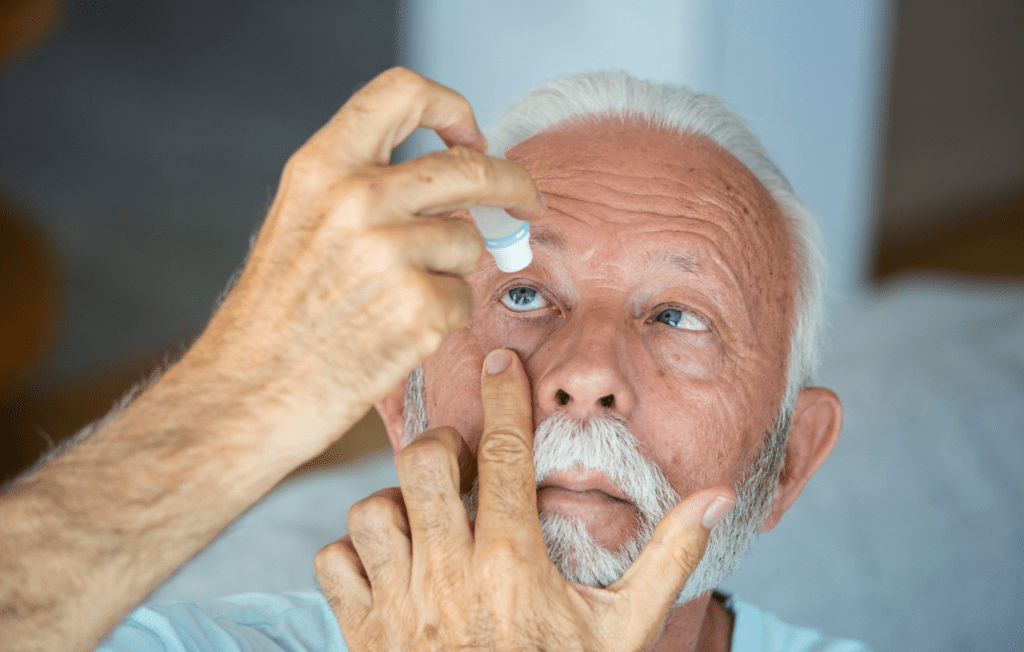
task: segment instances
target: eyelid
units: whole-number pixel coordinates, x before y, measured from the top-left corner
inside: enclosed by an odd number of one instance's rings
[[[655,307],[648,322],[653,322],[661,311],[667,309],[676,309],[688,314],[695,318],[707,328],[708,332],[717,334],[717,330],[712,322],[703,313],[683,304],[675,303],[661,304]]]
[[[511,313],[519,315],[527,315],[536,314],[542,312],[547,308],[553,308],[560,310],[560,305],[545,288],[535,281],[519,278],[521,279],[514,279],[502,285],[492,297],[491,302],[500,304]],[[526,287],[534,290],[546,301],[548,305],[537,310],[520,312],[514,311],[505,306],[501,300],[503,296],[513,289],[518,287]]]

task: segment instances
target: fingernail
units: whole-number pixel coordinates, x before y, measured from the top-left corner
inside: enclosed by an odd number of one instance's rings
[[[702,518],[702,525],[706,528],[710,529],[719,522],[734,508],[735,502],[727,498],[719,496],[712,501],[706,509]]]
[[[546,200],[543,193],[538,190],[538,197],[541,204],[544,209],[548,208],[547,207]]]
[[[511,359],[507,352],[500,350],[495,350],[489,354],[486,360],[486,369],[488,374],[492,375],[500,373],[506,370],[511,363]]]

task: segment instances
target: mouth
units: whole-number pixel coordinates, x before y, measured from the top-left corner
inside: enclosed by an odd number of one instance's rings
[[[588,500],[609,501],[629,505],[633,505],[619,487],[610,481],[604,473],[591,469],[575,469],[571,471],[556,471],[551,473],[539,483],[537,487],[538,497],[545,495],[560,496],[580,500]]]

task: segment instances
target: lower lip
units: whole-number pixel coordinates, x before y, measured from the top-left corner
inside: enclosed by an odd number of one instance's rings
[[[636,531],[640,523],[636,508],[632,503],[613,497],[606,493],[598,490],[576,491],[554,486],[548,486],[539,489],[537,493],[538,512],[544,514],[582,520],[597,544],[607,549],[617,549],[627,541]]]
[[[537,490],[538,510],[547,512],[546,507],[554,507],[553,511],[565,511],[561,508],[587,509],[615,507],[630,508],[632,504],[611,496],[603,491],[595,490],[577,491],[555,486],[546,486]]]

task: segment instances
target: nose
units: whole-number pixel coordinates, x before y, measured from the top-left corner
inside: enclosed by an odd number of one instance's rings
[[[573,314],[569,321],[533,357],[539,361],[552,361],[536,382],[538,404],[545,417],[557,411],[563,411],[582,417],[612,413],[628,418],[636,402],[635,392],[623,367],[626,357],[623,352],[626,337],[625,326],[617,323],[613,314],[592,312],[588,314]]]

